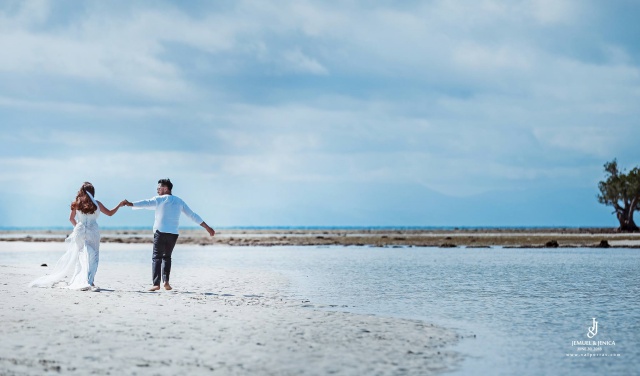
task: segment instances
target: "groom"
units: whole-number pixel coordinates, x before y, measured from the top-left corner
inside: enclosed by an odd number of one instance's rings
[[[171,290],[172,288],[169,283],[169,279],[171,267],[171,255],[178,238],[178,227],[180,214],[183,213],[196,223],[203,227],[211,236],[215,236],[215,231],[204,222],[200,216],[193,212],[183,200],[178,197],[172,195],[172,191],[173,185],[169,179],[160,179],[158,182],[157,193],[159,195],[150,199],[133,202],[126,201],[125,205],[131,206],[135,209],[140,208],[155,210],[153,254],[152,259],[153,263],[153,287],[148,291],[156,291],[160,289],[161,275],[162,270],[162,278],[165,290]]]

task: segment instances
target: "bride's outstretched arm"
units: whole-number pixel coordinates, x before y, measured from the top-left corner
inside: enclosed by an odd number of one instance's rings
[[[110,210],[105,207],[100,201],[98,201],[99,207],[101,212],[108,216],[113,216],[123,204],[124,201],[120,203],[114,208]]]

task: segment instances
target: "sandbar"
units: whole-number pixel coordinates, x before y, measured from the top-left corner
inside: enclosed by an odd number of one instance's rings
[[[0,263],[0,296],[2,300],[0,311],[0,375],[39,375],[49,372],[66,374],[139,375],[213,374],[226,375],[258,374],[263,375],[425,375],[438,374],[456,369],[463,357],[451,348],[462,338],[455,331],[422,321],[308,308],[308,302],[286,300],[279,291],[289,282],[283,276],[268,271],[221,268],[181,267],[179,281],[173,281],[173,291],[147,292],[150,266],[125,263],[102,263],[99,268],[100,292],[74,291],[61,288],[28,288],[27,283],[47,271],[36,262]],[[13,252],[21,247],[26,251],[37,244],[21,242],[0,242],[0,252]],[[38,244],[37,251],[59,250],[60,243]]]

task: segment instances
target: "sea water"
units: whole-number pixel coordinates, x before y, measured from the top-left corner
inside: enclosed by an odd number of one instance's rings
[[[360,313],[419,319],[455,329],[466,338],[454,349],[467,356],[455,375],[571,375],[632,374],[640,371],[640,249],[509,249],[328,247],[274,247],[194,251],[196,260],[209,259],[222,265],[266,269],[286,274],[292,282],[289,293],[291,298],[309,302],[310,306],[337,309]],[[596,336],[588,338],[589,329],[595,320],[597,324]]]
[[[637,373],[640,368],[640,249],[593,249],[569,248],[547,249],[390,248],[356,247],[207,247],[178,245],[174,253],[174,274],[183,266],[204,266],[267,270],[284,274],[291,282],[282,294],[311,307],[423,320],[456,330],[465,337],[452,349],[464,355],[464,361],[453,375],[624,375]],[[109,244],[102,245],[101,263],[118,262],[150,263],[150,251],[109,252]],[[20,256],[13,253],[0,253],[0,264],[7,263],[7,257],[13,257],[9,263],[20,262]]]

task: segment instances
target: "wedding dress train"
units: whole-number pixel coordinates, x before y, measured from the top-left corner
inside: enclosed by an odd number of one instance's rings
[[[97,211],[89,215],[78,211],[76,217],[77,223],[73,231],[65,240],[67,249],[65,253],[57,262],[51,273],[33,281],[28,285],[31,287],[51,287],[55,286],[64,287],[77,290],[89,290],[93,284],[99,260],[99,249],[100,235],[97,220],[100,211],[96,210]]]

